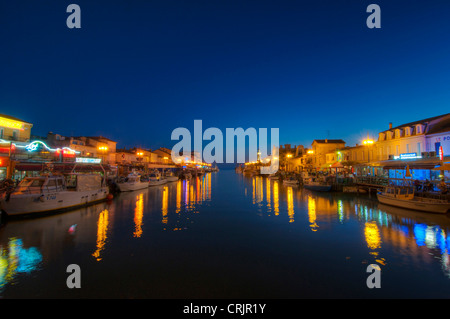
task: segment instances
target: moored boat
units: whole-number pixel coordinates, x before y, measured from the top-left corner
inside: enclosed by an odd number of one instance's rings
[[[164,173],[164,178],[168,181],[166,182],[171,182],[176,181],[180,178],[171,171],[168,171]]]
[[[141,180],[141,175],[136,173],[130,173],[123,181],[119,181],[117,184],[121,192],[133,191],[143,189],[148,187],[148,183],[144,181]]]
[[[149,178],[148,183],[149,186],[154,186],[161,185],[167,183],[168,180],[163,176],[161,174],[158,170],[155,170],[155,171],[149,174]]]
[[[442,213],[444,214],[450,212],[450,202],[447,200],[415,196],[414,192],[414,188],[410,187],[392,186],[387,186],[384,190],[377,193],[377,197],[379,202],[383,204],[419,211],[427,212],[432,213]]]
[[[100,174],[90,173],[72,173],[63,175],[56,175],[50,174],[37,177],[25,177],[13,191],[7,194],[4,194],[0,201],[1,208],[8,216],[23,215],[27,215],[65,211],[107,200],[109,193],[109,189],[104,178]]]

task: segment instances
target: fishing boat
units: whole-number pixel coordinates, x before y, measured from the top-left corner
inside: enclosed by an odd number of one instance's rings
[[[107,200],[109,193],[109,189],[104,178],[100,174],[92,173],[69,173],[71,174],[58,175],[48,174],[37,177],[27,177],[22,180],[17,187],[10,192],[4,194],[0,200],[1,210],[10,216],[23,215],[30,215],[42,213],[49,213],[69,210]]]
[[[164,173],[164,178],[168,181],[166,182],[171,182],[176,181],[180,178],[179,177],[175,175],[172,171],[168,171]]]
[[[377,197],[379,202],[383,204],[414,210],[432,213],[442,213],[444,214],[450,212],[450,202],[447,200],[415,196],[414,189],[413,187],[405,186],[387,186],[384,190],[377,193]]]
[[[117,184],[121,192],[133,191],[143,189],[147,187],[148,187],[148,183],[145,181],[141,180],[141,175],[133,172],[128,175],[123,181],[119,181]]]
[[[149,177],[148,186],[154,186],[161,185],[167,183],[168,180],[163,176],[161,174],[158,170],[155,170],[155,171],[149,174]]]
[[[319,182],[311,182],[313,181],[306,183],[302,186],[305,188],[309,190],[315,191],[326,192],[331,191],[332,186],[330,185]]]

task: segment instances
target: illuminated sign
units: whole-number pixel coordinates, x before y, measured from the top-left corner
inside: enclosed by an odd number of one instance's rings
[[[0,117],[0,126],[14,129],[18,129],[23,130],[24,128],[24,123],[22,122],[13,120]]]
[[[95,164],[101,163],[101,159],[99,158],[83,158],[77,157],[76,160],[77,163],[97,163]]]
[[[394,156],[394,159],[398,159],[402,160],[407,159],[419,159],[423,157],[421,155],[417,155],[417,153],[403,153],[398,156]]]
[[[62,150],[63,154],[68,155],[73,155],[81,153],[79,152],[71,149],[67,147],[64,147],[61,149],[55,149],[51,148],[41,141],[34,141],[26,145],[18,145],[12,144],[16,146],[14,147],[21,148],[25,148],[28,152],[32,152],[37,151],[40,147],[52,152],[56,152],[58,153]]]
[[[441,145],[439,148],[439,157],[442,162],[444,158],[444,156],[443,148]]]

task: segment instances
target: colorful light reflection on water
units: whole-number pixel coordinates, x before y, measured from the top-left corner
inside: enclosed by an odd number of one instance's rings
[[[0,229],[0,296],[5,298],[35,297],[132,297],[136,298],[283,297],[299,298],[320,297],[448,297],[450,290],[450,219],[446,216],[407,211],[381,205],[367,195],[332,193],[316,193],[262,177],[245,177],[232,171],[224,171],[134,192],[119,194],[113,201],[58,215],[6,223]],[[88,276],[83,277],[83,287],[91,288],[77,291],[60,290],[67,276],[61,266],[77,262]],[[381,267],[383,275],[383,288],[375,292],[365,287],[365,267],[373,262]],[[119,289],[123,282],[130,290]]]

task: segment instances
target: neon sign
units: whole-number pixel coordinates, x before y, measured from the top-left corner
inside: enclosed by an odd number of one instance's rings
[[[58,152],[58,153],[62,150],[64,155],[64,153],[73,155],[76,154],[80,154],[80,152],[74,150],[68,147],[63,147],[61,150],[60,148],[56,149],[51,148],[41,141],[34,141],[27,145],[20,145],[12,144],[16,147],[20,148],[24,148],[29,152],[33,152],[37,150],[40,145],[46,149],[47,150],[53,152]]]
[[[417,155],[417,153],[403,153],[398,156],[394,156],[394,159],[401,159],[399,160],[408,159],[419,159],[423,157],[421,155]]]
[[[439,155],[440,161],[443,161],[444,159],[444,155],[443,148],[441,145],[439,148]]]

